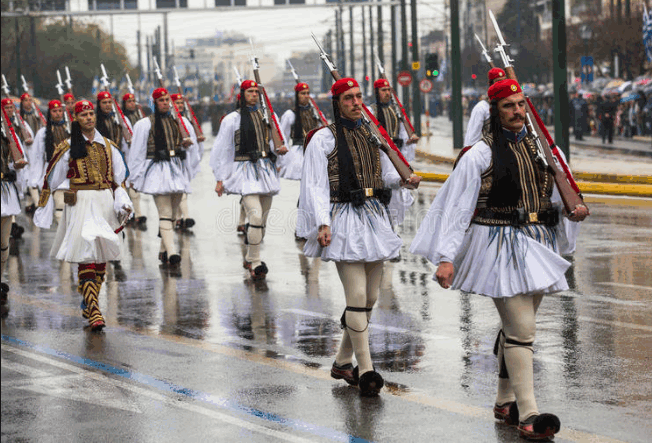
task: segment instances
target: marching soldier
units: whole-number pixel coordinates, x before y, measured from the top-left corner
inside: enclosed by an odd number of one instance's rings
[[[310,89],[308,84],[304,83],[297,83],[294,88],[295,94],[295,104],[293,109],[289,109],[282,115],[280,123],[281,129],[286,140],[291,141],[291,146],[287,154],[277,161],[279,168],[279,175],[283,178],[294,180],[300,180],[303,166],[304,148],[304,143],[306,135],[312,130],[322,126],[320,119],[316,116],[310,103]]]
[[[29,126],[34,135],[43,125],[39,114],[36,110],[35,105],[32,98],[29,93],[26,92],[21,95],[20,114],[22,118]]]
[[[129,146],[123,134],[123,126],[117,121],[122,117],[115,114],[114,108],[114,104],[112,96],[108,91],[102,91],[97,94],[97,130],[104,136],[108,138],[118,146],[127,158],[128,154]]]
[[[33,134],[30,127],[22,123],[16,111],[16,107],[12,99],[6,98],[1,101],[2,107],[14,128],[22,149],[29,162],[30,156],[30,149],[33,143]],[[15,184],[19,193],[19,197],[22,197],[26,188],[29,190],[28,186],[30,174],[30,166],[28,162],[28,166],[16,171],[16,177]],[[11,237],[18,239],[21,238],[24,232],[24,228],[16,223],[14,215],[11,225]],[[38,191],[29,193],[33,204],[34,198],[38,195]],[[37,199],[34,204],[38,203]]]
[[[8,296],[9,288],[8,284],[4,280],[4,270],[9,256],[9,239],[16,223],[12,223],[13,218],[21,212],[19,194],[16,184],[17,177],[16,170],[26,166],[20,163],[14,163],[10,151],[10,140],[11,134],[7,134],[3,129],[1,139],[0,163],[1,181],[1,199],[0,254],[1,261],[0,268],[0,275],[3,279],[0,285],[0,293],[1,297],[0,302],[4,311]],[[15,109],[12,99],[2,99],[2,107],[5,109],[10,106]]]
[[[52,158],[56,147],[62,142],[68,139],[70,135],[66,126],[64,115],[65,109],[62,103],[58,100],[51,100],[48,105],[47,121],[46,126],[40,129],[36,134],[33,149],[33,157],[31,161],[34,172],[32,179],[34,186],[42,186],[46,168]],[[56,189],[50,189],[54,200],[56,223],[60,223],[64,208],[63,191],[69,189],[69,180],[65,179]]]
[[[414,161],[415,155],[415,145],[419,138],[415,133],[410,139],[404,126],[401,122],[396,112],[391,106],[391,98],[392,90],[388,80],[380,78],[374,82],[374,87],[376,102],[369,107],[371,111],[383,126],[408,162]],[[394,226],[400,225],[404,220],[406,211],[414,203],[414,198],[409,190],[404,188],[392,189],[392,196],[388,208]]]
[[[141,117],[134,94],[130,93],[126,93],[122,98],[122,108],[125,116],[133,128],[137,122],[141,119]],[[134,206],[134,215],[132,222],[134,223],[142,229],[146,228],[146,223],[147,217],[142,214],[140,203],[140,194],[133,187],[130,180],[127,179],[128,192]]]
[[[246,226],[246,254],[243,266],[248,269],[253,280],[265,280],[268,269],[260,257],[260,245],[264,237],[266,221],[273,197],[280,191],[279,177],[275,164],[276,154],[283,155],[287,153],[287,148],[283,146],[275,152],[269,127],[265,124],[262,112],[258,109],[259,93],[256,81],[244,80],[240,87],[240,104],[237,110],[229,114],[223,119],[212,149],[210,163],[217,181],[215,190],[219,197],[224,193],[241,195],[249,223]]]
[[[402,241],[394,231],[386,207],[391,195],[390,188],[400,188],[401,179],[387,156],[370,143],[368,130],[361,125],[362,94],[357,82],[351,78],[342,78],[332,85],[334,123],[315,132],[307,144],[301,186],[300,208],[309,228],[303,254],[310,257],[320,257],[325,261],[334,261],[345,290],[346,307],[341,320],[344,329],[342,341],[331,370],[331,376],[336,379],[342,379],[351,385],[358,385],[363,396],[377,395],[385,384],[382,377],[373,367],[369,346],[369,321],[373,307],[378,297],[384,261],[398,256]],[[417,186],[420,178],[415,176],[408,182]],[[354,368],[352,361],[354,354],[358,365]]]
[[[52,202],[50,198],[51,189],[57,189],[68,177],[70,188],[64,192],[66,207],[52,247],[52,255],[60,260],[72,263],[78,263],[79,291],[82,295],[82,316],[87,319],[92,331],[100,331],[106,326],[99,305],[98,297],[105,275],[107,261],[120,260],[120,239],[118,234],[121,224],[119,219],[126,220],[134,210],[124,187],[127,168],[122,155],[116,145],[97,131],[95,111],[91,101],[83,100],[75,104],[74,121],[71,126],[71,137],[56,147],[46,171],[41,198],[34,220],[36,225],[46,229],[50,227],[52,220]]]
[[[490,109],[489,100],[480,100],[474,107],[471,113],[467,126],[467,130],[464,141],[464,146],[468,147],[472,146],[482,138],[482,130],[485,124],[488,120],[490,116]],[[506,79],[506,75],[503,69],[497,68],[493,68],[488,71],[488,87],[499,81]]]
[[[541,160],[532,136],[525,125],[526,101],[516,80],[507,79],[494,83],[488,90],[491,108],[490,121],[482,139],[462,156],[453,172],[436,196],[411,245],[411,252],[425,257],[438,266],[435,277],[441,286],[492,297],[503,325],[495,346],[500,368],[494,414],[501,421],[518,426],[521,436],[532,439],[548,439],[560,429],[559,418],[552,414],[539,414],[534,394],[533,353],[537,310],[544,296],[568,289],[565,272],[570,265],[560,254],[573,252],[580,222],[588,215],[588,208],[581,203],[569,214],[562,214],[559,194],[549,165]]]
[[[187,194],[184,193],[181,201],[179,205],[179,213],[175,215],[176,220],[175,225],[175,229],[186,230],[194,226],[196,220],[188,217],[188,211]],[[198,146],[196,153],[198,154],[198,158],[193,162],[196,166],[191,172],[189,179],[192,181],[200,171],[200,162],[203,155],[204,149],[203,141],[199,141],[192,125],[187,127],[192,139]],[[182,115],[186,114],[185,100],[181,94],[177,93],[175,94],[171,94],[171,99],[176,104],[177,108]]]
[[[129,154],[130,180],[135,190],[139,192],[152,195],[158,211],[161,242],[159,253],[159,261],[177,268],[181,260],[173,237],[174,217],[183,195],[192,192],[190,178],[196,167],[199,146],[190,138],[182,139],[179,123],[170,112],[171,106],[170,95],[165,88],[157,88],[152,94],[155,104],[155,112],[148,117],[138,121],[134,128],[131,150]],[[190,122],[182,116],[186,128],[190,128]]]

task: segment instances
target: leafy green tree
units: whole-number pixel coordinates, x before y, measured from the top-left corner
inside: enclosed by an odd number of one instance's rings
[[[76,96],[89,98],[94,77],[101,76],[100,62],[104,64],[110,76],[118,80],[128,71],[133,79],[136,74],[129,62],[126,49],[105,32],[95,23],[78,20],[70,21],[63,19],[42,19],[31,17],[19,17],[17,26],[15,18],[2,16],[1,64],[3,72],[14,87],[17,81],[17,62],[16,49],[20,49],[20,73],[35,84],[34,94],[39,97],[52,98],[57,96],[55,85],[57,81],[56,72],[58,68],[64,76],[64,66],[69,66],[73,83],[73,90]]]

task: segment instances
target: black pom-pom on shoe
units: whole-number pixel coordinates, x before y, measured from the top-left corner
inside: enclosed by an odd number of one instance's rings
[[[360,391],[362,396],[369,397],[377,396],[384,385],[384,381],[381,375],[374,371],[370,371],[363,374],[359,377],[359,385]]]
[[[561,426],[559,418],[556,415],[547,413],[546,413],[530,417],[523,422],[519,423],[518,429],[521,437],[531,440],[539,441],[544,440],[548,440],[552,437],[559,431]]]

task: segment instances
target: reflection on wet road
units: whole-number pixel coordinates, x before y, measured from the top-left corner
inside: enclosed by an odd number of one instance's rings
[[[242,267],[244,244],[235,232],[239,199],[233,196],[217,199],[206,159],[188,202],[196,227],[176,235],[182,257],[182,267],[174,273],[159,264],[155,206],[148,196],[141,203],[150,223],[146,230],[126,228],[123,261],[109,267],[99,303],[109,328],[101,335],[84,332],[76,286],[76,269],[48,258],[54,231],[39,231],[28,218],[19,218],[27,233],[12,248],[8,269],[10,295],[8,316],[2,322],[2,439],[46,440],[43,435],[112,436],[112,441],[205,441],[209,435],[220,441],[520,441],[515,430],[494,424],[491,412],[498,372],[492,351],[498,320],[491,300],[442,289],[432,279],[434,267],[406,250],[439,187],[425,184],[400,232],[404,242],[400,263],[387,263],[369,333],[374,364],[389,383],[378,399],[360,398],[357,391],[329,378],[329,372],[341,335],[339,321],[344,305],[343,290],[333,264],[305,257],[294,237],[298,184],[284,180],[282,194],[275,198],[261,255],[271,271],[266,282],[252,282]],[[568,276],[570,291],[545,298],[540,311],[534,359],[539,407],[561,416],[563,429],[555,441],[645,441],[652,432],[648,413],[652,406],[651,356],[652,352],[652,256],[652,202],[643,200],[590,198],[592,216],[584,225]]]

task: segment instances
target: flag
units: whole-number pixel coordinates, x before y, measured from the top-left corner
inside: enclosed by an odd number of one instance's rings
[[[648,11],[644,3],[643,18],[643,41],[648,61],[652,63],[652,10]]]

